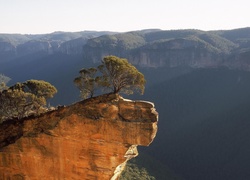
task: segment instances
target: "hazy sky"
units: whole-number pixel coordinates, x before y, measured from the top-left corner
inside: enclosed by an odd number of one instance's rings
[[[56,31],[71,31],[71,32],[87,30],[110,31],[118,31],[120,32],[153,28],[157,28],[165,30],[174,29],[196,29],[207,30],[230,29],[245,27],[249,27],[250,23],[249,0],[162,0],[0,0],[0,33],[20,33],[24,34],[45,33],[50,33]]]

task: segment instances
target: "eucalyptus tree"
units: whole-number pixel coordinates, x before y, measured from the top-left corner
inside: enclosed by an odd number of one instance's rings
[[[106,92],[109,91],[116,94],[119,93],[129,94],[133,94],[134,92],[138,92],[142,94],[144,93],[145,84],[146,82],[143,74],[136,69],[136,67],[129,63],[127,59],[121,58],[114,56],[107,56],[103,58],[101,65],[96,68],[81,69],[79,73],[80,75],[73,80],[75,84],[80,90],[81,96],[84,100],[89,97],[93,97],[95,92],[101,89]]]
[[[57,89],[52,85],[49,83],[42,80],[29,80],[23,83],[17,83],[14,85],[0,92],[0,120],[2,121],[7,119],[16,118],[20,119],[26,116],[28,116],[32,114],[35,115],[39,114],[45,111],[46,109],[46,100],[53,97],[56,92],[57,94]]]
[[[119,92],[127,94],[133,94],[134,90],[142,94],[144,93],[145,85],[146,81],[143,74],[137,70],[137,68],[130,63],[129,63],[127,59],[121,58],[114,56],[105,56],[103,60],[101,65],[98,68],[102,74],[103,78],[106,81],[103,84],[104,87],[107,87],[111,89],[113,93],[119,93]]]
[[[74,81],[75,85],[79,88],[80,92],[82,98],[85,99],[89,97],[93,97],[95,92],[98,88],[101,83],[100,82],[100,77],[98,76],[96,76],[97,70],[96,68],[90,68],[86,69],[84,68],[79,71],[79,73],[80,75],[74,79]]]

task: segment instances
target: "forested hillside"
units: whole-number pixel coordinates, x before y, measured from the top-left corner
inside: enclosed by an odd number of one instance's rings
[[[249,69],[249,63],[247,59],[249,56],[250,28],[243,29],[240,29],[228,31],[211,31],[189,30],[174,30],[170,31],[154,30],[145,30],[133,32],[129,32],[121,34],[107,35],[91,39],[83,46],[83,54],[85,59],[91,62],[95,62],[102,57],[106,55],[112,54],[130,59],[133,63],[143,67],[160,67],[164,66],[169,67],[187,66],[196,68],[199,67],[223,67],[245,69]]]

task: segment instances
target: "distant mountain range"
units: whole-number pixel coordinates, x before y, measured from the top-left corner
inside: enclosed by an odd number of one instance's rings
[[[36,35],[4,34],[0,34],[0,63],[26,56],[34,55],[45,56],[60,53],[70,55],[78,55],[83,57],[87,61],[93,63],[101,61],[102,57],[106,55],[114,55],[127,58],[134,64],[144,67],[176,67],[181,66],[196,67],[226,67],[236,69],[250,70],[250,28],[241,28],[241,29],[213,31],[189,30],[169,30],[165,31],[157,29],[153,29],[129,32],[124,33],[87,31],[77,32],[55,32],[50,34]]]
[[[114,34],[114,32],[107,32],[85,31],[81,32],[55,32],[50,34],[32,35],[10,34],[0,34],[0,62],[6,61],[20,57],[26,55],[34,54],[38,53],[46,55],[53,54],[61,52],[67,54],[82,54],[82,46],[86,43],[88,39],[100,36],[106,34]]]

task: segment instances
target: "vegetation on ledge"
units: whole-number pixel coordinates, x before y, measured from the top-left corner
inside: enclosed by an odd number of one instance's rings
[[[81,93],[81,98],[85,99],[89,97],[93,97],[98,90],[109,91],[112,93],[116,94],[120,92],[126,94],[133,94],[134,90],[142,94],[144,93],[145,83],[144,75],[137,70],[133,65],[129,63],[127,59],[120,58],[115,56],[106,56],[103,60],[101,65],[96,68],[80,69],[80,76],[76,77],[74,80],[75,85],[78,87]]]
[[[32,115],[37,115],[46,111],[46,107],[47,103],[46,100],[53,97],[56,92],[57,94],[57,89],[52,85],[49,83],[42,80],[28,80],[28,81],[21,83],[17,83],[14,85],[10,87],[6,87],[1,91],[0,92],[0,122],[3,122],[4,120],[11,119],[15,118],[20,119],[27,116]]]

